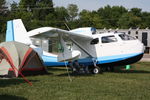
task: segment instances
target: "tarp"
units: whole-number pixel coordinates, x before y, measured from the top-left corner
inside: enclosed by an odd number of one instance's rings
[[[24,75],[33,74],[38,74],[45,73],[47,72],[45,66],[43,64],[42,60],[34,50],[28,46],[22,43],[11,41],[13,42],[4,42],[0,44],[0,76],[1,76],[18,77],[19,75],[18,71],[19,72],[23,73]]]

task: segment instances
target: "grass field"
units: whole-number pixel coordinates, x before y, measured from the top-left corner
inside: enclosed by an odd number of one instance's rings
[[[33,86],[29,86],[22,78],[12,79],[0,79],[0,100],[150,100],[150,63],[145,63],[140,62],[133,65],[132,64],[132,68],[130,71],[122,70],[118,70],[114,72],[104,72],[103,74],[91,75],[81,75],[71,76],[72,81],[69,81],[69,78],[68,78],[66,69],[62,67],[57,67],[49,68],[49,75],[28,76],[27,78],[33,83]]]

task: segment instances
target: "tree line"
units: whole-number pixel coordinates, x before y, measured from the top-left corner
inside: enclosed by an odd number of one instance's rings
[[[55,27],[63,29],[67,29],[66,24],[68,25],[70,29],[72,29],[82,27],[94,27],[99,29],[108,28],[113,28],[111,29],[119,28],[123,29],[134,28],[145,28],[150,27],[150,12],[145,12],[141,10],[143,9],[137,8],[132,8],[129,10],[126,8],[122,6],[110,6],[108,5],[104,7],[99,8],[98,10],[92,11],[85,10],[85,9],[79,12],[78,6],[74,4],[69,4],[67,8],[63,7],[54,7],[53,1],[51,0],[29,0],[21,0],[18,4],[14,1],[9,8],[5,0],[1,0],[0,3],[0,41],[3,41],[5,36],[6,30],[6,23],[8,20],[17,19],[22,19],[27,29],[28,30],[29,30],[45,26],[48,26]]]

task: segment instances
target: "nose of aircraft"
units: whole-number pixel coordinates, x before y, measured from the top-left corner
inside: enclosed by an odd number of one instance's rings
[[[137,46],[138,46],[140,51],[142,52],[140,53],[144,53],[145,48],[144,44],[140,41],[138,39],[138,43]]]

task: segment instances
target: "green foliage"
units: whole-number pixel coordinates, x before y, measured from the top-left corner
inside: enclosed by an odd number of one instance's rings
[[[80,12],[80,22],[83,28],[84,27],[88,27],[86,26],[91,27],[102,28],[102,22],[103,24],[102,19],[97,13],[88,11],[86,10],[82,10],[84,11]]]
[[[141,24],[141,28],[145,28],[150,27],[150,13],[146,12],[142,12],[142,16],[141,14],[142,18],[141,16],[142,21]]]
[[[0,42],[4,41],[5,37],[4,39],[5,35],[6,27],[6,21],[8,20],[7,16],[8,18],[8,8],[5,3],[7,2],[4,0],[0,0]]]
[[[67,8],[70,19],[70,21],[72,21],[77,17],[78,13],[78,9],[77,5],[71,4],[69,4]]]
[[[141,17],[141,13],[142,9],[138,8],[132,8],[129,12],[136,16]]]
[[[98,13],[100,17],[101,15],[103,22],[104,23],[102,23],[104,27],[109,28],[117,28],[118,26],[117,21],[118,23],[119,18],[125,13],[127,12],[126,8],[125,8],[121,6],[114,6],[112,7],[108,5],[103,8],[98,9],[97,13]]]
[[[125,15],[124,13],[120,19],[119,19],[118,23],[121,29],[122,27],[123,29],[133,27],[131,28],[136,28],[140,27],[140,24],[142,21],[140,17],[136,16],[131,13],[125,13]]]
[[[52,0],[20,0],[20,3],[18,4],[14,1],[11,5],[11,9],[8,9],[7,5],[6,4],[6,0],[1,0],[0,3],[0,35],[1,33],[3,37],[4,36],[6,29],[6,23],[8,20],[17,19],[22,19],[28,31],[37,28],[45,26],[56,27],[56,28],[67,29],[65,25],[66,24],[72,29],[82,27],[95,27],[100,29],[101,28],[137,28],[137,27],[141,28],[145,28],[150,27],[150,12],[142,12],[142,9],[138,8],[132,8],[129,10],[122,6],[110,6],[108,5],[95,11],[82,10],[79,14],[78,10],[78,6],[74,4],[70,4],[67,8],[63,7],[56,7],[54,8]]]
[[[64,21],[68,19],[69,17],[69,15],[67,9],[64,7],[56,7],[55,10],[55,15],[57,16],[55,16],[58,20],[62,21],[63,20]]]
[[[0,43],[4,41],[5,37],[5,34],[0,34]]]
[[[52,2],[50,4],[50,0],[49,1],[49,2],[46,0],[42,0],[38,2],[35,2],[37,3],[33,5],[35,5],[34,8],[31,8],[31,12],[33,12],[33,17],[36,19],[41,20],[45,20],[45,16],[46,16],[51,13],[54,13],[54,10]]]
[[[5,0],[1,0],[0,3],[0,15],[3,15],[5,12],[7,8],[5,4],[7,2]]]

